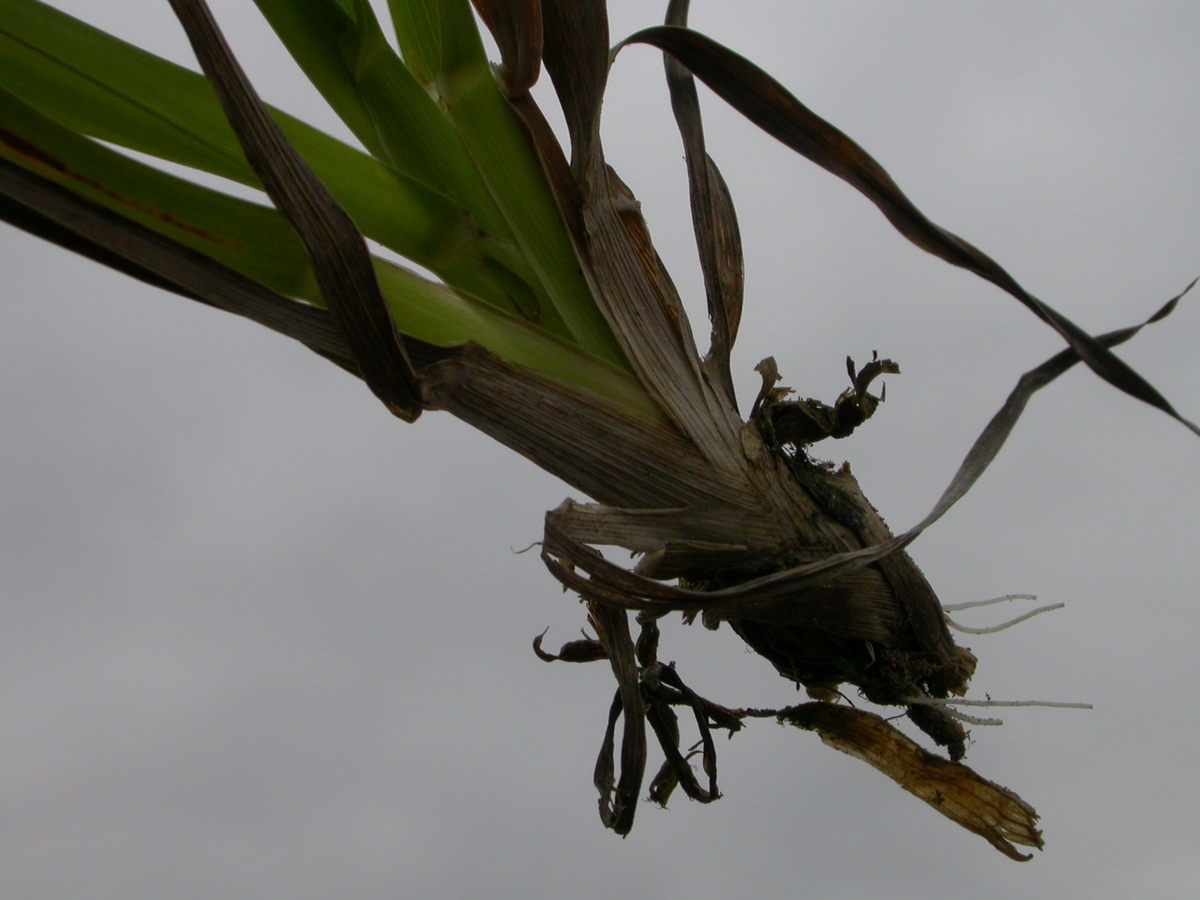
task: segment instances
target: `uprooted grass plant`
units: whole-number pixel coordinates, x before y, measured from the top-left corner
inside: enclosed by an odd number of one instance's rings
[[[988,255],[924,217],[873,157],[749,61],[687,26],[687,0],[671,0],[664,24],[639,31],[612,48],[602,0],[474,0],[394,0],[388,2],[398,53],[368,0],[255,0],[283,43],[364,149],[355,149],[261,103],[224,41],[203,0],[172,0],[204,75],[170,63],[33,0],[0,0],[0,211],[10,223],[171,292],[253,319],[297,340],[363,380],[394,414],[410,422],[426,410],[448,410],[572,485],[594,502],[565,501],[546,516],[541,555],[551,574],[582,597],[593,634],[551,653],[534,641],[543,660],[608,661],[617,682],[595,769],[601,820],[620,835],[630,832],[645,778],[648,723],[665,758],[649,787],[649,798],[664,805],[677,787],[701,803],[719,797],[714,730],[738,731],[751,718],[768,717],[819,733],[826,743],[862,759],[1014,859],[1043,844],[1032,806],[965,767],[966,725],[994,722],[960,711],[977,659],[955,642],[947,612],[905,548],[970,489],[998,452],[1033,394],[1081,361],[1107,382],[1198,430],[1110,350],[1173,310],[1177,296],[1141,325],[1093,336],[1027,292]],[[768,134],[857,189],[915,246],[979,275],[1016,299],[1061,336],[1067,348],[1023,376],[927,517],[903,534],[892,535],[849,471],[816,458],[812,445],[848,435],[876,410],[873,382],[899,368],[887,358],[847,364],[850,387],[831,404],[792,396],[770,358],[760,363],[761,388],[750,411],[738,411],[729,361],[744,303],[741,241],[731,195],[705,145],[695,78]],[[674,116],[682,138],[711,329],[702,354],[632,193],[604,159],[600,112],[610,65],[638,43],[663,51]],[[783,710],[724,705],[697,695],[676,668],[656,658],[660,622],[673,611],[713,629],[726,625],[812,700]],[[264,189],[273,207],[238,199],[147,166],[112,145]],[[851,689],[880,706],[896,707],[950,757],[923,749],[883,718],[841,701]],[[569,145],[565,153],[529,92],[545,67],[566,119]],[[370,254],[364,236],[437,276],[437,281]],[[632,571],[605,560],[596,547],[621,547],[639,556]],[[693,717],[701,739],[692,751],[681,745],[679,710]],[[500,48],[501,64],[488,63],[475,13]]]

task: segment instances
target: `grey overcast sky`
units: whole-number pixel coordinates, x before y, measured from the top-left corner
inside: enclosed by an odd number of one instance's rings
[[[1047,850],[1019,866],[813,735],[760,722],[720,747],[723,800],[706,808],[678,798],[665,813],[647,804],[626,841],[601,828],[590,776],[612,687],[607,666],[543,665],[528,644],[547,625],[551,644],[577,633],[583,611],[522,548],[539,537],[542,512],[575,492],[446,415],[428,415],[411,428],[390,417],[361,384],[285,338],[143,286],[5,227],[0,241],[0,893],[9,898],[685,898],[1193,898],[1200,880],[1200,654],[1200,441],[1178,425],[1077,370],[1037,397],[996,464],[967,498],[911,549],[946,604],[1027,591],[1068,607],[996,636],[966,639],[980,658],[976,696],[1094,702],[1094,711],[1008,710],[1003,728],[976,728],[967,760],[986,777],[1014,788],[1041,812]],[[872,152],[927,214],[989,252],[1034,292],[1094,332],[1138,322],[1200,272],[1200,5],[1193,2],[694,2],[692,24],[755,60]],[[745,400],[757,385],[753,364],[774,354],[787,384],[829,400],[844,388],[844,356],[888,355],[902,364],[874,421],[824,454],[849,459],[867,494],[898,531],[925,514],[1018,376],[1060,348],[1055,336],[1005,294],[908,246],[860,195],[772,142],[704,93],[710,147],[738,202],[747,251],[747,307],[733,367]],[[689,233],[684,172],[655,50],[634,46],[617,58],[604,114],[608,156],[642,200],[662,253],[699,320],[701,289]],[[711,633],[670,621],[662,651],[703,694],[729,704],[787,705],[797,694],[727,630]],[[1200,296],[1121,351],[1187,415],[1200,418]],[[214,8],[265,97],[342,134],[245,0],[223,0]],[[164,0],[59,0],[54,4],[173,59],[194,64]],[[612,2],[613,39],[658,20],[664,3]]]

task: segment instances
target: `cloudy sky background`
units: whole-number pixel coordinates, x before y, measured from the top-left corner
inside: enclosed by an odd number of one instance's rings
[[[583,611],[522,548],[539,537],[542,512],[575,492],[445,414],[430,414],[411,428],[390,417],[361,384],[299,346],[247,323],[137,284],[8,228],[0,244],[0,893],[11,898],[250,897],[730,897],[1192,897],[1200,877],[1200,699],[1199,442],[1183,428],[1078,370],[1038,396],[985,480],[912,550],[946,604],[1026,590],[1068,608],[998,635],[964,640],[980,656],[976,695],[1094,702],[1094,711],[1008,710],[1003,728],[976,728],[968,762],[1037,806],[1048,849],[1019,866],[813,735],[760,722],[719,747],[724,799],[706,808],[679,798],[666,813],[645,804],[627,841],[603,830],[590,774],[613,684],[607,666],[543,665],[528,644],[547,625],[551,645],[576,633]],[[1094,332],[1138,322],[1200,272],[1200,7],[1193,3],[695,2],[692,24],[755,60],[871,151],[929,216],[988,251],[1033,292]],[[747,255],[747,308],[733,368],[748,407],[758,359],[773,353],[787,384],[831,401],[845,386],[844,356],[890,355],[902,366],[876,419],[825,454],[850,460],[867,494],[897,531],[921,519],[1016,379],[1062,346],[1053,333],[1003,293],[908,246],[861,196],[765,137],[705,94],[710,147],[738,201]],[[658,245],[699,322],[703,297],[686,214],[686,184],[656,50],[632,47],[617,59],[603,119],[608,156],[642,200]],[[670,622],[661,651],[702,694],[733,705],[786,705],[796,692],[732,636]],[[1187,415],[1200,418],[1200,296],[1121,351]],[[225,0],[215,10],[266,99],[341,134],[246,0]],[[54,4],[190,66],[186,44],[164,1]],[[657,5],[612,2],[614,39],[658,19]]]

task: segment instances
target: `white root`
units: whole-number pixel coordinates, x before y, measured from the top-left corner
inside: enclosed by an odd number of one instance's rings
[[[1093,704],[1086,703],[1034,700],[975,700],[960,698],[907,697],[903,699],[903,703],[910,704],[948,707],[959,706],[982,707],[1039,707],[1081,709],[1094,709]]]
[[[995,604],[1012,600],[1037,600],[1036,595],[1028,594],[1011,594],[991,599],[943,606],[943,614],[948,625],[956,630],[966,633],[979,635],[996,633],[1016,625],[1042,613],[1062,608],[1066,605],[1062,603],[1045,605],[1001,624],[993,626],[977,627],[964,625],[950,618],[948,613]]]
[[[998,726],[1004,723],[998,718],[972,716],[955,708],[960,706],[977,707],[1042,707],[1076,709],[1093,709],[1093,704],[1053,701],[1029,700],[1014,701],[992,700],[971,700],[960,698],[907,697],[902,701],[909,704],[941,707],[950,717],[975,725],[986,726]],[[1042,613],[1062,608],[1066,605],[1062,602],[1042,606],[999,625],[983,627],[965,626],[951,619],[948,613],[997,604],[1013,600],[1036,600],[1038,596],[1030,594],[1011,594],[986,600],[943,606],[943,614],[948,625],[958,631],[978,635],[995,633],[1016,625]]]
[[[945,712],[951,717],[965,722],[969,724],[981,726],[998,726],[1003,725],[1003,720],[996,718],[989,718],[973,716],[962,712],[951,707],[944,707]]]
[[[1031,594],[1010,594],[990,599],[950,605],[944,605],[943,609],[948,612],[953,612],[973,608],[991,605],[1012,600],[1036,600],[1038,596]]]
[[[946,616],[947,624],[959,631],[976,635],[996,633],[1018,624],[1042,613],[1063,608],[1065,603],[1060,602],[1053,604],[1045,605],[1001,624],[993,626],[981,627],[974,627],[963,625]]]

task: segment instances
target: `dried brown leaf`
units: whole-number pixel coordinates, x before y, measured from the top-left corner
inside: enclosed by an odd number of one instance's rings
[[[661,704],[651,704],[647,710],[647,720],[653,729],[666,758],[663,768],[653,781],[650,791],[650,798],[661,806],[665,806],[675,786],[681,787],[690,799],[703,803],[709,803],[719,799],[720,795],[716,782],[715,754],[705,774],[709,776],[707,788],[701,786],[688,760],[678,747],[680,736],[677,718],[669,707]],[[711,736],[704,722],[707,739],[711,745]],[[696,721],[701,721],[699,714]]]
[[[929,514],[909,531],[861,549],[834,555],[718,590],[704,591],[666,585],[638,575],[598,557],[563,531],[553,511],[547,514],[542,557],[556,577],[581,594],[631,609],[696,611],[709,610],[727,614],[736,609],[788,594],[884,560],[909,544],[950,509],[972,487],[998,453],[1033,395],[1081,361],[1074,350],[1068,348],[1025,374],[971,448],[953,479]],[[1171,299],[1142,324],[1101,335],[1096,341],[1105,346],[1114,346],[1129,340],[1145,326],[1168,316],[1195,281],[1184,292]]]
[[[736,400],[730,369],[730,355],[741,317],[744,288],[744,266],[739,228],[731,195],[716,165],[706,152],[700,107],[693,77],[688,70],[667,54],[664,59],[673,112],[684,144],[693,225],[706,291],[711,329],[711,343],[705,366],[735,406]],[[689,0],[672,0],[665,19],[668,25],[686,26]]]
[[[598,303],[642,383],[682,431],[727,478],[737,478],[745,463],[738,438],[741,422],[727,396],[710,385],[703,372],[692,332],[676,289],[650,242],[649,233],[633,195],[611,170],[604,166],[582,178],[584,230],[587,237],[587,256]]]
[[[540,72],[542,48],[542,20],[539,0],[472,0],[474,6],[496,41],[501,53],[502,63],[499,79],[508,97],[515,97],[525,93],[536,83]]]
[[[638,667],[626,612],[610,606],[592,605],[590,613],[619,685],[597,768],[595,782],[600,795],[599,802],[600,815],[605,826],[622,835],[628,834],[633,825],[646,762],[645,709],[641,695]],[[621,746],[621,772],[614,785],[612,755],[615,720],[617,712],[622,715],[624,725]]]
[[[651,243],[635,197],[605,163],[599,133],[600,110],[609,64],[608,32],[604,3],[599,0],[544,0],[544,61],[562,104],[571,140],[571,168],[580,190],[584,264],[596,301],[640,380],[668,415],[727,479],[737,479],[744,465],[736,436],[740,423],[728,395],[713,389],[703,373],[691,329],[674,286]]]
[[[174,9],[249,161],[272,200],[288,220],[301,239],[330,312],[340,328],[369,387],[395,415],[407,421],[414,421],[422,410],[420,385],[378,286],[365,240],[346,212],[303,161],[264,107],[224,40],[204,0],[170,0]]]
[[[715,542],[727,545],[735,544],[765,549],[778,542],[779,536],[754,517],[736,508],[712,506],[708,507],[694,506],[680,508],[626,509],[566,500],[555,511],[556,523],[574,539],[589,544],[617,546],[636,552],[650,552],[671,541],[685,540]]]
[[[656,579],[668,579],[685,577],[694,578],[710,575],[723,574],[756,564],[760,557],[742,545],[690,540],[671,540],[642,556],[634,570],[637,574]]]
[[[737,485],[725,482],[691,444],[668,427],[630,416],[600,398],[508,364],[477,345],[468,344],[448,359],[422,370],[427,403],[448,411],[595,498],[615,506],[707,507],[722,506],[744,507],[748,502]]]
[[[600,642],[589,638],[580,639],[564,643],[557,654],[552,654],[542,649],[545,632],[533,638],[532,646],[535,653],[540,659],[546,662],[562,661],[576,663],[584,663],[607,659],[607,654]]]
[[[543,561],[563,584],[589,599],[623,608],[662,613],[670,611],[709,612],[723,618],[740,617],[777,624],[806,625],[836,633],[889,643],[901,625],[892,593],[876,585],[874,577],[854,578],[857,572],[844,563],[841,570],[850,572],[839,590],[808,591],[804,588],[829,580],[825,577],[814,577],[806,584],[794,579],[785,590],[773,591],[770,576],[722,590],[699,590],[673,586],[613,564],[562,531],[554,512],[547,514],[542,553]],[[783,598],[787,601],[783,606],[770,602]],[[810,568],[821,568],[821,561]]]
[[[748,119],[792,149],[851,184],[871,200],[904,236],[921,248],[954,265],[966,268],[1009,293],[1052,327],[1094,372],[1117,388],[1165,412],[1200,436],[1200,427],[1182,417],[1152,385],[1086,331],[1026,291],[1007,271],[976,247],[932,222],[907,198],[882,166],[849,137],[806,107],[773,78],[751,62],[713,40],[690,29],[668,25],[641,30],[621,44],[648,43],[670,54]]]
[[[609,37],[605,0],[542,0],[543,42],[543,62],[552,80],[566,120],[572,149],[572,167],[577,171],[595,156],[594,145],[599,136],[599,113],[609,67]]]

